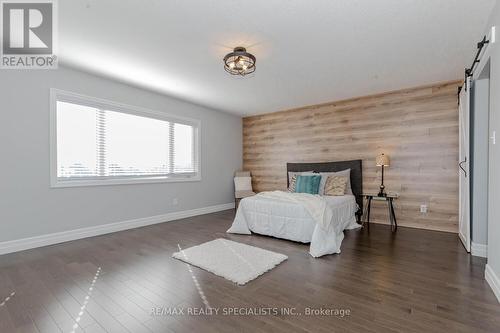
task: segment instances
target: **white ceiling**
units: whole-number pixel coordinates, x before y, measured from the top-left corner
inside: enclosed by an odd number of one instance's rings
[[[488,16],[494,4],[494,0],[262,0],[66,0],[59,2],[59,50],[62,63],[204,105],[241,115],[249,115],[298,107],[461,78],[464,66],[469,66],[475,53],[476,43],[482,36]],[[236,46],[244,46],[257,57],[257,71],[249,77],[233,77],[223,70],[222,57]]]

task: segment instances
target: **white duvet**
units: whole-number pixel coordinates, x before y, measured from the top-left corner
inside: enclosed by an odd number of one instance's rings
[[[344,235],[343,231],[347,229],[353,229],[361,227],[356,223],[355,215],[357,204],[353,195],[335,196],[323,196],[276,191],[272,192],[262,192],[255,196],[246,198],[241,201],[233,223],[227,233],[248,234],[252,232],[305,243],[310,243],[310,254],[314,257],[319,257],[327,254],[340,253],[340,248]]]

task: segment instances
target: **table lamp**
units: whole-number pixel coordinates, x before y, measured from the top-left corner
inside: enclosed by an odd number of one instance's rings
[[[380,188],[378,195],[378,196],[383,197],[385,197],[386,196],[384,183],[384,167],[388,166],[390,165],[390,161],[388,156],[382,153],[383,154],[378,155],[376,159],[376,165],[382,167],[382,176]]]

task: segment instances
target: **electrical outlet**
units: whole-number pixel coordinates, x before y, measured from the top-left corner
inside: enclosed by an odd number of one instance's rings
[[[178,205],[178,199],[177,198],[173,198],[172,200],[172,204],[175,206],[176,205]]]
[[[428,210],[428,208],[427,204],[421,204],[420,207],[420,213],[426,214]]]

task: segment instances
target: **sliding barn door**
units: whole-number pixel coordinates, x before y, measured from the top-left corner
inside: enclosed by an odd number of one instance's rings
[[[471,228],[470,223],[470,191],[469,148],[470,144],[469,132],[470,128],[469,124],[470,116],[470,100],[471,90],[470,79],[468,79],[460,93],[459,100],[459,236],[467,251],[470,252],[470,245],[471,241],[470,232]]]

